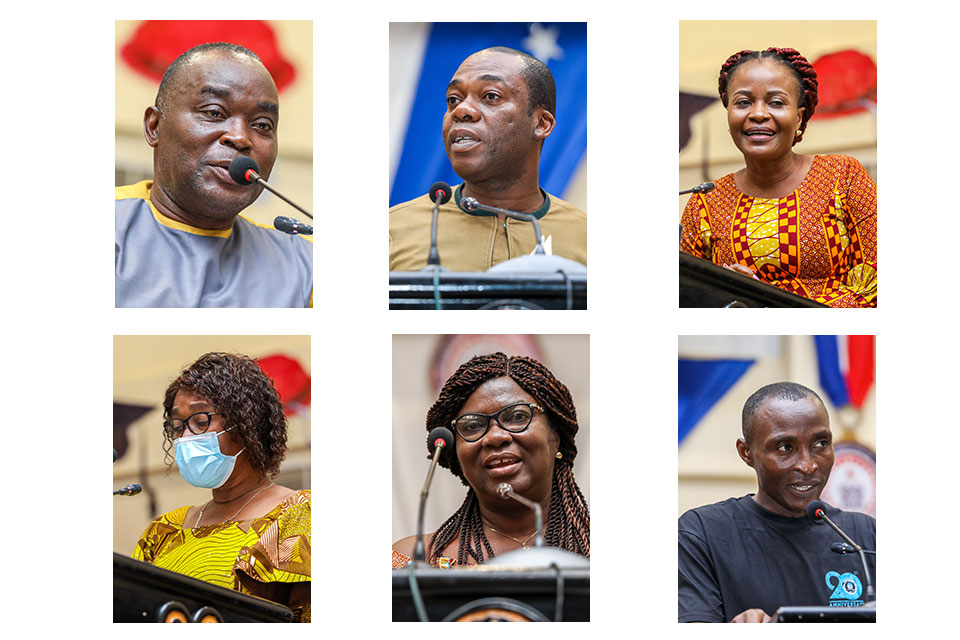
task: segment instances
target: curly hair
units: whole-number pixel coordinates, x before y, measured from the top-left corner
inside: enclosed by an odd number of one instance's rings
[[[734,71],[747,61],[761,59],[773,59],[783,64],[792,71],[799,84],[799,98],[798,107],[804,108],[799,131],[795,136],[793,145],[801,141],[808,122],[814,113],[818,102],[818,81],[816,71],[806,58],[795,49],[771,47],[763,51],[743,50],[730,56],[721,68],[718,83],[718,87],[721,101],[724,107],[728,106],[727,86]]]
[[[550,426],[559,438],[559,450],[562,455],[554,464],[550,505],[544,540],[547,544],[589,557],[589,510],[586,501],[573,476],[572,467],[577,451],[574,439],[579,429],[575,407],[569,390],[543,364],[529,357],[517,356],[512,357],[499,353],[477,356],[462,365],[445,383],[437,400],[427,413],[426,426],[428,432],[437,426],[449,426],[472,393],[487,380],[508,376],[542,406]],[[470,488],[461,507],[439,527],[430,543],[427,555],[429,563],[435,562],[444,548],[455,539],[459,538],[458,563],[465,565],[469,555],[479,564],[495,555],[483,529],[478,501],[474,489]],[[447,468],[469,486],[454,450],[452,455],[441,457],[439,464]]]
[[[166,389],[163,404],[165,421],[171,417],[175,397],[180,390],[190,391],[213,405],[228,427],[234,427],[233,433],[244,443],[249,462],[254,469],[268,476],[276,476],[286,451],[287,423],[279,396],[271,380],[254,360],[244,355],[214,352],[203,355],[185,369]],[[164,434],[165,458],[169,467],[174,462],[171,453],[172,439]]]

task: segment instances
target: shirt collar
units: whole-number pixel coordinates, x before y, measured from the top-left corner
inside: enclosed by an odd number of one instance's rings
[[[493,216],[497,214],[482,211],[468,211],[461,205],[462,191],[464,185],[462,184],[455,189],[454,196],[457,206],[461,211],[470,215],[479,216]],[[538,188],[544,197],[544,202],[542,206],[535,211],[531,212],[539,221],[549,210],[551,205],[550,196],[542,188]]]

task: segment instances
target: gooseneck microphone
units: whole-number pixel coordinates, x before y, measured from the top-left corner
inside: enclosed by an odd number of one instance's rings
[[[274,227],[279,230],[292,235],[313,235],[313,227],[295,219],[283,216],[277,216],[274,221]]]
[[[240,156],[234,157],[228,168],[229,174],[234,181],[241,185],[249,185],[256,182],[311,219],[313,219],[313,215],[287,198],[265,181],[259,174],[259,167],[255,160],[248,156]]]
[[[431,231],[431,242],[429,254],[427,262],[427,266],[440,266],[440,261],[437,246],[437,233],[439,206],[446,203],[450,200],[452,194],[450,186],[446,183],[442,181],[438,181],[431,186],[429,192],[429,197],[434,204]]]
[[[509,483],[500,483],[497,487],[497,492],[500,497],[504,499],[511,498],[533,510],[535,515],[535,521],[537,532],[534,544],[535,547],[542,547],[544,544],[542,534],[542,513],[541,506],[537,503],[515,493],[512,487]]]
[[[138,494],[142,491],[142,486],[139,484],[129,484],[113,492],[113,495],[117,495],[130,496]]]
[[[428,445],[432,450],[432,459],[420,497],[417,522],[417,536],[414,554],[413,562],[425,562],[425,549],[423,541],[423,524],[426,501],[434,472],[440,457],[445,449],[453,445],[454,439],[452,432],[445,427],[437,427],[428,434]]]
[[[866,561],[865,553],[861,546],[855,542],[834,523],[830,519],[825,513],[826,503],[820,500],[814,500],[807,505],[806,510],[807,515],[812,518],[815,522],[820,521],[825,522],[853,548],[859,555],[862,565],[866,584],[864,601],[871,601],[875,600],[875,592],[868,567]]]
[[[466,211],[475,211],[477,210],[504,215],[504,216],[532,223],[536,234],[536,248],[535,253],[545,255],[545,251],[542,244],[542,237],[537,217],[529,213],[523,213],[482,204],[478,202],[474,197],[467,197],[461,198],[460,203]]]
[[[709,192],[715,188],[715,184],[712,182],[705,182],[686,190],[680,191],[678,195],[683,195],[691,193],[696,193],[700,194]]]

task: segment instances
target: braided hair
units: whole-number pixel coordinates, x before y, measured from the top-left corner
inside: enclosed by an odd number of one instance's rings
[[[813,115],[818,102],[818,83],[816,71],[806,58],[795,49],[771,47],[763,51],[744,50],[730,56],[721,68],[718,82],[720,98],[724,107],[728,107],[727,85],[735,70],[746,61],[771,58],[780,62],[790,69],[799,82],[800,96],[798,107],[804,108],[799,131],[796,135],[793,142],[795,144],[801,141],[808,122]]]
[[[589,557],[589,510],[586,501],[573,476],[572,467],[577,451],[574,438],[579,428],[574,404],[569,390],[543,364],[531,358],[520,356],[510,357],[500,352],[475,357],[462,365],[445,383],[437,400],[427,413],[426,426],[428,431],[439,426],[449,426],[472,393],[485,381],[501,377],[509,377],[542,406],[550,426],[559,438],[559,450],[563,457],[554,461],[549,510],[544,537],[545,544],[563,549]],[[430,542],[427,554],[428,562],[435,563],[443,549],[455,539],[459,539],[457,563],[465,566],[470,556],[479,564],[496,555],[484,532],[478,500],[473,488],[469,488],[462,506],[440,526]],[[447,468],[469,486],[454,450],[454,455],[441,457],[439,464]]]

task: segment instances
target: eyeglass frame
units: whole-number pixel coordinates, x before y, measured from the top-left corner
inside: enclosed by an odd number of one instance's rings
[[[546,412],[542,407],[534,403],[526,402],[517,402],[503,407],[493,414],[486,414],[478,412],[473,412],[462,415],[450,421],[455,433],[461,437],[466,442],[476,442],[482,439],[489,431],[494,420],[503,429],[511,433],[521,433],[528,429],[534,418],[534,413],[531,411],[530,421],[523,427],[516,430],[508,428],[501,423],[498,416],[503,412],[507,410],[521,405],[536,409],[544,413]],[[468,416],[477,416],[487,418],[487,425],[482,434],[474,439],[467,439],[459,430],[456,424],[459,419]]]
[[[173,439],[173,435],[167,427],[168,424],[174,421],[178,421],[182,422],[184,426],[180,431],[181,435],[189,430],[192,435],[202,435],[208,431],[212,423],[211,415],[222,415],[214,411],[202,411],[191,414],[185,418],[171,418],[163,422],[164,434]],[[197,415],[207,415],[208,423],[205,429],[197,434],[189,424],[189,420]]]

